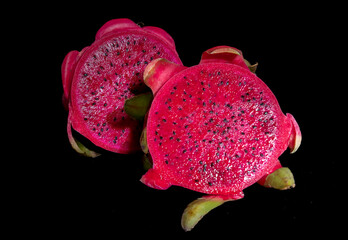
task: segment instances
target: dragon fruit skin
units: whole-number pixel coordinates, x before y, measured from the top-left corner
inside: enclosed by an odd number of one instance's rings
[[[67,54],[62,64],[63,104],[69,111],[68,124],[68,137],[73,148],[81,154],[90,155],[81,144],[72,137],[71,127],[99,147],[113,152],[125,154],[134,152],[139,150],[140,122],[130,118],[123,110],[124,101],[134,95],[145,91],[146,87],[142,81],[143,72],[147,64],[157,58],[165,58],[178,64],[182,64],[176,51],[173,39],[162,29],[155,27],[141,27],[128,19],[114,19],[104,24],[97,32],[94,43],[79,52],[75,50]]]
[[[289,147],[292,154],[297,150],[301,142],[302,137],[298,124],[291,114],[283,114],[276,98],[264,82],[249,70],[248,62],[243,60],[240,50],[226,46],[220,46],[203,52],[200,64],[189,68],[184,68],[164,60],[157,60],[145,69],[144,80],[151,87],[151,83],[157,81],[164,83],[162,87],[155,86],[155,96],[148,114],[146,129],[148,150],[152,158],[153,166],[141,179],[143,183],[152,188],[164,190],[173,185],[179,186],[199,192],[204,193],[208,195],[190,204],[184,212],[182,222],[183,228],[188,231],[210,210],[224,202],[244,198],[243,189],[257,182],[266,187],[271,187],[279,189],[287,189],[294,186],[293,176],[290,170],[282,167],[278,159],[281,154]],[[209,204],[213,206],[200,215],[193,212]],[[160,72],[164,72],[162,80]]]

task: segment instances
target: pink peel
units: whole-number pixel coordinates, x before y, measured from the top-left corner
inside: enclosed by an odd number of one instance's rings
[[[71,84],[73,76],[74,69],[75,69],[79,53],[78,51],[74,50],[73,50],[66,55],[63,61],[61,68],[62,81],[63,87],[63,99],[62,97],[64,107],[68,110],[68,103],[69,101]]]
[[[245,62],[241,51],[235,48],[227,46],[220,46],[209,49],[203,53],[201,59],[200,64],[216,62],[229,63],[237,65],[244,68],[249,69],[246,63]]]
[[[291,135],[290,133],[289,143],[290,153],[292,154],[296,152],[300,146],[301,144],[302,139],[302,135],[298,124],[292,114],[288,113],[286,115],[290,120],[292,124]]]
[[[143,27],[142,29],[159,37],[172,47],[175,48],[175,43],[173,39],[167,32],[160,28],[151,26],[145,26],[147,27]]]
[[[128,19],[122,18],[124,19],[114,19],[109,21],[102,26],[98,31],[95,38],[97,40],[109,33],[114,32],[118,30],[127,29],[140,28],[140,26],[139,26],[132,21]]]
[[[164,176],[159,175],[157,171],[152,168],[153,169],[149,169],[145,175],[144,174],[140,180],[143,184],[144,184],[155,189],[161,190],[165,190],[169,188],[172,184],[167,181],[167,180],[162,177]]]
[[[151,88],[152,91],[154,96],[155,96],[157,92],[172,76],[185,69],[186,67],[173,63],[165,59],[161,58],[160,58],[153,61],[145,68],[144,75],[144,81],[147,86]]]

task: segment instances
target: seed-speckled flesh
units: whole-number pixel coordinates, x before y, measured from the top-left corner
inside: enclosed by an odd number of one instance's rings
[[[143,82],[143,72],[148,63],[157,58],[162,57],[180,63],[175,50],[170,47],[158,37],[144,31],[140,29],[131,29],[108,35],[94,42],[92,46],[88,48],[79,61],[74,77],[71,96],[72,109],[73,113],[73,128],[89,139],[98,146],[108,150],[120,153],[128,153],[140,149],[139,144],[139,139],[142,127],[139,122],[129,117],[125,112],[123,107],[125,100],[144,91],[147,88]]]
[[[291,125],[290,121],[283,114],[275,97],[269,88],[255,75],[247,70],[231,64],[219,63],[212,63],[208,64],[201,64],[182,71],[169,80],[159,91],[152,104],[149,114],[147,126],[147,141],[153,161],[153,168],[152,172],[157,174],[162,181],[167,181],[169,185],[175,185],[210,194],[228,194],[238,192],[257,181],[266,172],[273,167],[281,153],[287,148]]]

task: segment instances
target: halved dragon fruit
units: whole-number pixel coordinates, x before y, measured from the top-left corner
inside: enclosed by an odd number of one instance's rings
[[[80,153],[94,157],[98,155],[94,152],[89,150],[72,137],[71,126],[77,131],[96,145],[107,150],[118,153],[130,153],[140,149],[139,142],[141,127],[139,122],[129,117],[125,112],[123,107],[125,100],[139,93],[146,91],[146,87],[143,82],[143,72],[148,63],[157,58],[164,58],[181,65],[180,60],[176,51],[173,39],[162,29],[155,27],[141,27],[128,19],[114,19],[104,24],[96,34],[95,42],[81,51],[72,51],[66,55],[62,65],[62,79],[64,91],[63,98],[63,104],[69,109],[68,126],[68,134],[70,142],[74,149]]]
[[[251,70],[255,71],[255,65],[251,66],[238,49],[226,46],[220,46],[208,50],[203,53],[200,64],[187,68],[171,62],[161,59],[154,61],[145,69],[144,80],[152,88],[155,96],[149,111],[143,141],[147,142],[145,149],[151,155],[153,166],[140,180],[145,184],[153,188],[164,190],[173,185],[179,186],[203,193],[208,195],[189,204],[182,217],[182,226],[186,231],[191,230],[204,215],[212,209],[227,201],[243,198],[243,189],[257,182],[267,187],[272,187],[278,189],[287,189],[294,186],[294,180],[290,169],[282,167],[278,159],[281,154],[289,147],[292,154],[297,150],[301,142],[301,133],[298,125],[291,114],[284,115],[275,96],[263,81],[256,76]]]

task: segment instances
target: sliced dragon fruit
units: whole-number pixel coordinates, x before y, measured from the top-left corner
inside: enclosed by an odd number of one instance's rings
[[[294,153],[298,148],[301,141],[301,133],[297,123],[291,114],[284,115],[275,96],[265,83],[254,74],[255,66],[244,60],[240,50],[226,46],[221,46],[210,49],[203,53],[200,64],[188,68],[160,59],[153,62],[145,69],[144,80],[153,90],[154,96],[145,127],[146,133],[142,139],[142,145],[151,156],[153,165],[141,179],[143,183],[153,188],[164,190],[174,185],[207,194],[203,199],[197,200],[188,206],[183,215],[182,222],[183,228],[188,231],[209,211],[227,201],[236,200],[243,197],[243,189],[257,182],[267,187],[272,187],[278,189],[287,189],[295,185],[291,171],[287,168],[282,168],[278,158],[288,147]]]
[[[73,138],[70,127],[77,131],[96,145],[102,148],[113,152],[125,154],[134,152],[140,149],[139,138],[141,131],[142,123],[129,117],[124,110],[125,100],[135,95],[146,91],[147,87],[143,83],[143,73],[146,66],[153,60],[160,58],[165,58],[178,64],[181,62],[176,51],[173,39],[162,29],[155,27],[146,27],[142,28],[129,19],[114,19],[104,24],[96,34],[95,42],[91,46],[84,48],[81,52],[71,51],[65,58],[62,65],[62,79],[64,91],[63,98],[63,103],[69,111],[68,124],[68,134],[70,142],[74,149],[83,155],[96,156],[96,154],[89,150]]]

